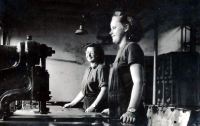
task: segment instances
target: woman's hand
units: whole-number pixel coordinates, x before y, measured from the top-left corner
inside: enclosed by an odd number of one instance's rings
[[[127,112],[123,114],[120,118],[120,120],[124,121],[122,122],[125,123],[133,123],[135,120],[135,113],[129,112]]]
[[[104,114],[109,115],[110,113],[109,109],[105,109],[100,113]]]
[[[71,103],[68,103],[64,105],[63,108],[68,108],[72,107]]]
[[[86,113],[90,112],[94,112],[95,110],[95,108],[90,106],[91,107],[88,107],[85,111]]]

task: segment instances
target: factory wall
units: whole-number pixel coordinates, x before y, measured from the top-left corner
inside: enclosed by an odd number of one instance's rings
[[[47,57],[47,69],[50,75],[50,81],[51,101],[71,101],[78,93],[81,89],[80,85],[84,72],[88,65],[87,61],[86,61],[83,47],[87,43],[95,43],[100,41],[96,37],[98,30],[99,30],[94,22],[89,22],[85,24],[84,28],[88,30],[88,35],[84,35],[80,36],[74,34],[75,30],[79,27],[79,22],[74,19],[62,19],[50,18],[46,17],[45,19],[34,19],[27,22],[19,26],[14,27],[9,30],[10,45],[17,45],[18,42],[25,41],[27,35],[32,35],[34,41],[41,43],[53,48],[57,52],[51,57]],[[166,21],[166,22],[159,26],[159,43],[158,48],[159,54],[165,53],[173,51],[180,51],[180,33],[180,26],[174,26],[173,22]],[[153,56],[154,46],[154,30],[152,29],[147,31],[142,39],[139,43],[144,51],[145,56]],[[118,48],[117,45],[109,44],[111,45],[103,45],[104,50],[106,55],[115,55]],[[108,34],[108,30],[105,34]]]

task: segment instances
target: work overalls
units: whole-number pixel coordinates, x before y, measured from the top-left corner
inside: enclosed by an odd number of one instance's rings
[[[127,110],[130,100],[132,88],[133,84],[127,85],[129,86],[125,87],[125,82],[124,82],[122,84],[122,79],[119,78],[125,78],[126,79],[129,75],[129,81],[131,78],[131,83],[132,83],[132,79],[130,75],[130,72],[124,73],[120,73],[118,68],[120,64],[121,65],[123,65],[119,62],[123,60],[119,58],[122,58],[123,51],[128,47],[131,42],[127,43],[118,51],[115,61],[110,67],[109,76],[108,86],[109,84],[108,95],[108,104],[110,112],[110,118],[113,119],[119,119]],[[145,125],[147,121],[146,112],[142,103],[141,101],[135,113],[137,123],[141,124],[141,122]],[[127,68],[130,69],[130,68],[131,67]],[[127,63],[128,65],[128,60]],[[123,80],[124,81],[124,79]]]
[[[128,44],[125,44],[118,52],[114,62],[110,67],[109,75],[108,86],[109,84],[108,99],[108,104],[110,111],[110,118],[117,119],[119,119],[122,114],[126,112],[128,105],[127,107],[129,100],[128,102],[127,97],[124,91],[124,88],[119,77],[118,67],[122,53],[126,46],[128,46]]]

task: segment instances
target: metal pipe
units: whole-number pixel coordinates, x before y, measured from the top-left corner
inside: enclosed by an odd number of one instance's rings
[[[154,63],[153,78],[153,102],[152,100],[154,106],[156,103],[156,83],[157,85],[156,79],[157,75],[157,71],[156,66],[157,68],[157,62],[158,48],[158,20],[157,15],[154,22]]]

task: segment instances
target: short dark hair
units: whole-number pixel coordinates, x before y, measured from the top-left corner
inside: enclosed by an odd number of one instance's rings
[[[94,47],[95,48],[95,52],[97,55],[97,62],[100,63],[104,63],[104,51],[101,45],[100,44],[92,43],[87,43],[84,48],[85,48],[85,50],[89,47]]]

